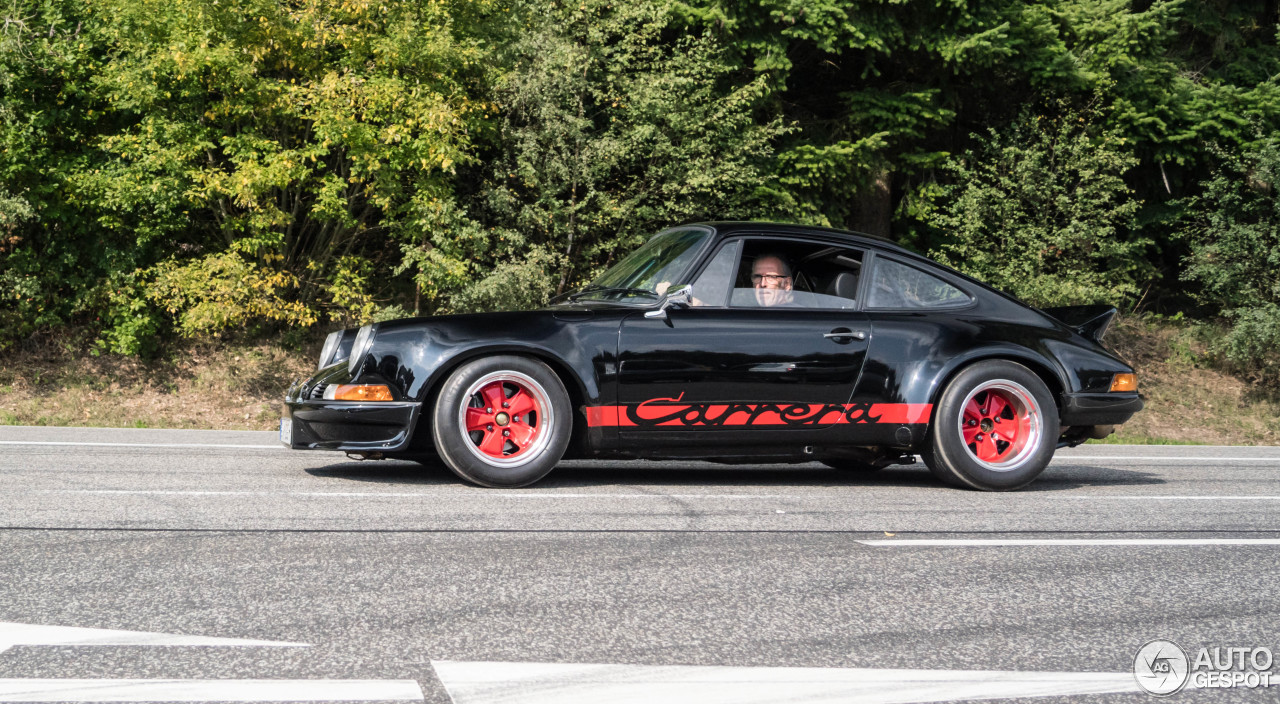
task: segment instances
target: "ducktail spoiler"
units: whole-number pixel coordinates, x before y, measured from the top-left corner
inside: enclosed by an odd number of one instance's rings
[[[1072,328],[1082,335],[1100,343],[1118,310],[1114,306],[1102,305],[1087,305],[1083,306],[1055,307],[1043,309],[1044,312]]]

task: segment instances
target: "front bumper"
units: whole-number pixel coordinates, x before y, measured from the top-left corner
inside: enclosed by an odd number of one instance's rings
[[[405,449],[409,444],[421,410],[421,402],[362,402],[315,400],[286,400],[282,413],[284,419],[291,421],[291,440],[288,445],[291,449],[307,449],[394,452]]]
[[[1060,425],[1067,426],[1119,425],[1124,423],[1144,407],[1144,403],[1136,392],[1130,393],[1108,393],[1087,393],[1065,394],[1060,414]]]

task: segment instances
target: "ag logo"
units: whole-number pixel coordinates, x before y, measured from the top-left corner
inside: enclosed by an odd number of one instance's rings
[[[1136,654],[1133,666],[1134,675],[1138,685],[1145,691],[1156,696],[1165,696],[1173,694],[1181,690],[1188,680],[1189,674],[1189,659],[1183,650],[1173,642],[1165,640],[1153,640],[1143,645]]]

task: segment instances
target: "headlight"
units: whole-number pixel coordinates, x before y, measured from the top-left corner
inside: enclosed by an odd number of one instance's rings
[[[321,351],[317,368],[320,369],[332,363],[332,359],[339,346],[342,335],[342,331],[334,331],[327,336],[323,347]]]
[[[372,343],[375,333],[373,325],[365,325],[359,329],[350,354],[349,361],[349,373],[355,375],[357,370],[362,363]]]

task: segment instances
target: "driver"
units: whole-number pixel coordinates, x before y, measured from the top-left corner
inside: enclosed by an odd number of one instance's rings
[[[793,301],[791,267],[781,256],[774,254],[766,254],[757,257],[753,263],[751,277],[757,303],[762,306],[775,306],[788,304]]]

